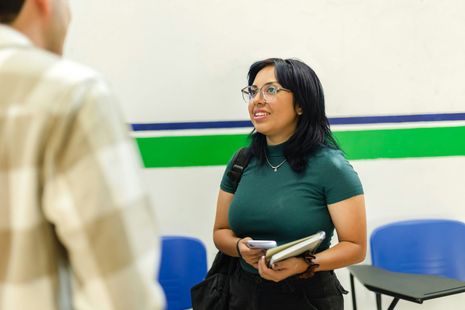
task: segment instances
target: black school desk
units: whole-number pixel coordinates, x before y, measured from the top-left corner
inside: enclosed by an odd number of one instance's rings
[[[411,274],[391,272],[374,267],[370,265],[355,265],[349,267],[353,309],[357,310],[354,282],[354,276],[369,290],[376,293],[377,310],[381,310],[381,294],[395,297],[387,310],[393,310],[400,298],[401,299],[422,304],[423,301],[455,294],[465,292],[465,282],[460,281],[439,276]]]

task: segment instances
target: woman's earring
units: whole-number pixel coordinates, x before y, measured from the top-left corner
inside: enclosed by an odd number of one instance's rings
[[[297,112],[297,113],[299,116],[303,114],[304,113],[300,110],[298,111]]]

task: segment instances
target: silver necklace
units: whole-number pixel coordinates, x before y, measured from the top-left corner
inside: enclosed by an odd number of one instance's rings
[[[285,158],[282,162],[275,166],[272,165],[269,160],[266,154],[266,151],[265,153],[265,157],[268,164],[274,171],[275,172],[277,172],[278,168],[282,166],[286,161],[286,160]]]

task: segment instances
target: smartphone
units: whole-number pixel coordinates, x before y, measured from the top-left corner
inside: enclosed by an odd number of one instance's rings
[[[277,245],[276,241],[272,240],[249,240],[247,241],[247,245],[249,248],[256,249],[268,249],[276,247]]]

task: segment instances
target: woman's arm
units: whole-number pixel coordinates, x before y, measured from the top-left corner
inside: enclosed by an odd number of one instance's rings
[[[214,226],[213,236],[213,240],[217,248],[224,253],[230,256],[239,256],[236,250],[236,244],[239,238],[235,236],[234,232],[233,232],[229,226],[228,219],[228,210],[234,196],[233,194],[220,190],[218,196],[216,214]]]
[[[342,201],[329,205],[328,208],[330,215],[335,227],[339,242],[335,246],[328,249],[315,255],[314,263],[319,264],[317,271],[324,270],[331,270],[351,265],[363,261],[366,254],[366,220],[364,195],[358,195]]]
[[[246,241],[251,239],[250,237],[242,238],[237,237],[229,226],[228,215],[229,207],[234,196],[233,194],[220,190],[218,196],[216,214],[213,235],[213,239],[216,247],[222,252],[230,256],[239,257],[236,246],[238,241],[240,240],[239,245],[240,254],[247,263],[257,268],[258,260],[265,253],[261,250],[255,249],[251,249],[246,246]]]

